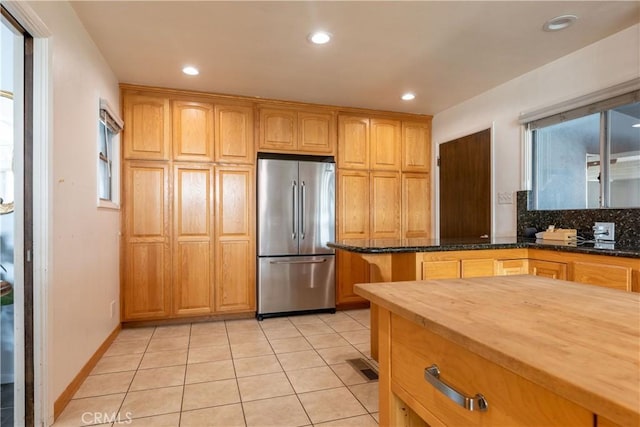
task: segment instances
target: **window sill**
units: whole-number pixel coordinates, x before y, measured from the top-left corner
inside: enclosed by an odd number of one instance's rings
[[[98,209],[120,210],[120,205],[111,201],[99,199],[97,205]]]

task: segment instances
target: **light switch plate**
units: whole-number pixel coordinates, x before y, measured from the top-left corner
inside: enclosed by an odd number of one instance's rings
[[[498,204],[513,204],[513,193],[511,192],[498,192]]]

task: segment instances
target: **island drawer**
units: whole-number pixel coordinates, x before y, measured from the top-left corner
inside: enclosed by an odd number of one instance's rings
[[[497,425],[594,426],[593,413],[518,375],[424,328],[399,316],[391,314],[391,376],[392,388],[402,387],[400,395],[408,395],[407,403],[423,407],[414,409],[417,413],[430,414],[446,425]],[[486,411],[470,410],[458,405],[425,379],[425,369],[436,364],[440,374],[439,380],[468,397],[475,397],[479,392],[488,404]]]

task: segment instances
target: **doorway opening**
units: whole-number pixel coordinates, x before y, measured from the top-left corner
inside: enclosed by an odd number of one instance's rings
[[[0,356],[1,384],[0,392],[1,410],[1,426],[25,425],[31,427],[34,423],[33,302],[32,235],[33,211],[32,207],[33,89],[33,39],[3,6],[0,21],[1,63],[0,76],[0,333],[1,341]]]

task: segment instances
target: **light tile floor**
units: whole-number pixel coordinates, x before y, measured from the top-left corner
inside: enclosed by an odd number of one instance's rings
[[[92,425],[109,426],[315,426],[377,426],[378,408],[378,381],[369,381],[345,361],[361,357],[370,358],[369,310],[354,310],[335,313],[267,319],[261,322],[252,319],[130,329],[123,329],[55,423],[55,427]]]

